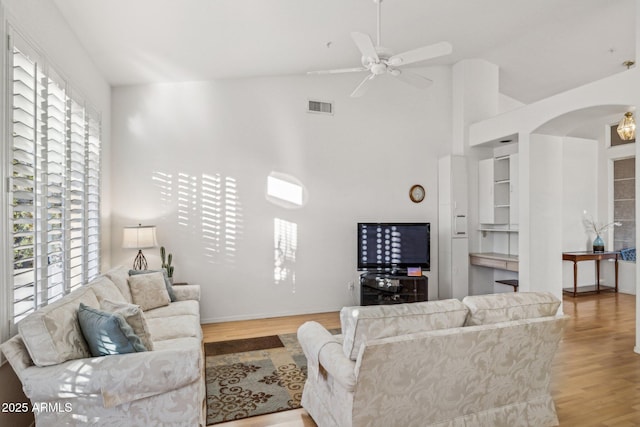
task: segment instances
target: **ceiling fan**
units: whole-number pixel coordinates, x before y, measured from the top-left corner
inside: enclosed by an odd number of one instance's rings
[[[377,5],[377,42],[375,47],[369,35],[358,32],[352,32],[351,36],[362,55],[362,67],[315,71],[308,72],[308,74],[332,74],[369,71],[369,75],[366,76],[351,94],[351,97],[358,97],[364,94],[373,80],[379,75],[388,74],[418,88],[426,88],[433,84],[431,80],[425,77],[407,70],[402,70],[398,67],[409,64],[451,54],[452,50],[451,44],[447,42],[441,42],[393,55],[391,50],[381,45],[381,6],[382,0],[373,0]]]

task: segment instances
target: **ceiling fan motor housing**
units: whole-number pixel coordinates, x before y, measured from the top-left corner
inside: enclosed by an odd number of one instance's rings
[[[361,59],[363,66],[369,69],[373,74],[378,75],[384,74],[387,70],[389,63],[389,58],[393,56],[393,52],[389,49],[381,46],[376,46],[375,49],[378,59],[363,56]]]
[[[387,65],[381,62],[382,63],[375,63],[371,66],[370,71],[375,75],[379,75],[384,74],[387,70]]]

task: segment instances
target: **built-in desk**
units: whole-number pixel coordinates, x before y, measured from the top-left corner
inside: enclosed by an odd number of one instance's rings
[[[470,264],[485,267],[518,272],[518,256],[514,255],[490,252],[484,252],[480,253],[469,253],[470,260]]]
[[[563,252],[562,257],[563,261],[572,261],[573,265],[574,279],[573,288],[563,288],[563,292],[571,295],[574,297],[580,294],[591,293],[599,293],[605,291],[611,291],[618,292],[618,262],[619,252],[597,252],[581,251],[579,252]],[[595,261],[596,279],[595,285],[578,287],[577,284],[577,263],[581,261]],[[600,285],[600,260],[615,260],[615,287]]]

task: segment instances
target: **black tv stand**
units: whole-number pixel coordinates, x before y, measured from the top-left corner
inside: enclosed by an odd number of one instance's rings
[[[367,305],[392,304],[428,301],[428,277],[424,276],[407,276],[405,271],[404,274],[394,274],[394,272],[366,272],[360,275],[360,305]]]

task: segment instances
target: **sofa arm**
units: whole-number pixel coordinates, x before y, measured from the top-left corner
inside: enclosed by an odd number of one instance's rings
[[[354,391],[356,381],[355,372],[355,362],[346,357],[343,352],[341,343],[319,323],[311,321],[307,322],[300,326],[297,333],[298,339],[307,359],[309,366],[309,374],[320,375],[320,367],[324,369],[328,374],[349,391]]]
[[[201,377],[200,362],[201,352],[200,348],[151,351],[72,360],[58,365],[43,367],[30,367],[24,370],[22,376],[24,393],[33,401],[46,401],[58,398],[71,398],[90,395],[102,395],[104,407],[109,408],[125,403],[175,390],[197,381]]]
[[[200,301],[200,285],[174,285],[173,290],[177,301],[193,300]]]
[[[18,377],[22,380],[22,372],[29,367],[35,365],[31,359],[27,349],[20,335],[18,334],[0,345],[0,349],[7,359]]]

